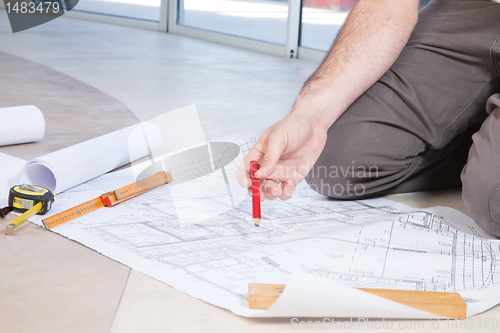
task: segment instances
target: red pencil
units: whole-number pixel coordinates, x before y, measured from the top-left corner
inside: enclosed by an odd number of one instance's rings
[[[253,220],[256,226],[260,226],[259,225],[261,221],[261,212],[260,191],[260,181],[256,178],[254,177],[255,173],[259,168],[259,164],[255,161],[251,161],[251,168],[252,190],[252,200],[253,216]]]

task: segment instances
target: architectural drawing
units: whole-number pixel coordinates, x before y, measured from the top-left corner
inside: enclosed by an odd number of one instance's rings
[[[297,269],[319,276],[340,281],[350,286],[357,287],[436,291],[457,291],[478,290],[498,286],[500,279],[498,260],[500,249],[500,241],[484,239],[471,228],[469,233],[458,230],[446,218],[430,211],[414,209],[383,199],[356,201],[334,201],[318,195],[302,182],[292,200],[265,202],[262,207],[262,221],[260,227],[254,227],[251,216],[251,198],[236,182],[235,173],[243,157],[254,142],[256,137],[236,136],[229,139],[240,147],[239,152],[232,145],[231,161],[225,161],[218,167],[216,157],[203,158],[215,171],[179,184],[165,185],[112,208],[104,208],[53,229],[137,270],[149,275],[193,296],[243,315],[249,315],[258,310],[248,310],[247,297],[248,283],[286,283],[292,271]],[[135,181],[129,169],[118,172],[95,179],[60,195],[61,210],[74,205],[73,197],[87,193],[88,197]],[[174,181],[176,168],[186,170],[180,165],[170,165]],[[195,166],[198,161],[188,161]]]

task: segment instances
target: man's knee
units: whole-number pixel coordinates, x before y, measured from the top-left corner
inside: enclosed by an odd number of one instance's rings
[[[337,199],[357,199],[375,195],[396,185],[406,179],[414,169],[418,160],[417,156],[423,151],[424,145],[422,139],[415,135],[410,131],[405,130],[404,126],[396,126],[394,112],[400,105],[392,105],[392,113],[386,111],[386,104],[377,106],[373,104],[373,98],[377,91],[369,90],[351,105],[341,117],[330,127],[326,144],[323,151],[306,178],[310,186],[319,193]],[[386,99],[391,100],[395,98],[393,94],[386,91]]]
[[[462,196],[470,215],[475,222],[483,229],[487,232],[496,237],[500,237],[500,184],[496,187],[492,187],[493,180],[487,172],[481,171],[482,168],[469,162],[464,169],[462,176],[462,181],[463,185],[462,192]]]
[[[486,120],[479,131],[473,137],[474,142],[470,150],[468,161],[462,172],[462,181],[463,185],[462,196],[472,218],[479,226],[489,233],[500,238],[500,159],[499,155],[500,149],[500,95],[490,98],[488,110],[491,114]]]
[[[350,163],[340,163],[333,165],[329,165],[316,163],[305,179],[311,188],[322,195],[337,199],[357,199],[365,197],[369,195],[366,188],[368,183],[372,180],[377,178],[378,170],[378,166],[371,166],[357,165],[353,159]]]
[[[321,194],[336,199],[357,199],[365,197],[371,194],[367,188],[372,188],[371,183],[379,178],[379,167],[377,163],[366,150],[370,150],[369,144],[362,145],[358,144],[362,141],[362,136],[356,136],[356,139],[350,139],[349,137],[337,138],[329,133],[329,142],[313,167],[306,177],[306,181],[312,189]]]

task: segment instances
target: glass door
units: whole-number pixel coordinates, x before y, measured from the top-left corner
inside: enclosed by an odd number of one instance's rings
[[[135,19],[157,22],[160,20],[160,12],[161,0],[80,0],[75,8],[75,11],[88,12]]]
[[[236,36],[282,45],[285,45],[287,31],[288,9],[288,4],[287,0],[179,0],[178,5],[177,24],[221,33]]]

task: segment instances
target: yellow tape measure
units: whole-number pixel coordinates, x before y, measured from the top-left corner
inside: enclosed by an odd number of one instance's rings
[[[15,210],[21,212],[25,212],[41,202],[43,207],[37,214],[39,215],[43,215],[48,212],[51,208],[54,200],[54,194],[49,190],[43,187],[39,186],[23,184],[21,185],[17,185],[11,188],[9,194],[9,206]]]
[[[13,235],[14,230],[28,219],[37,214],[42,215],[46,214],[51,208],[54,201],[54,193],[44,187],[32,185],[23,184],[21,185],[17,185],[11,188],[9,192],[9,197],[8,201],[9,207],[16,211],[23,212],[23,214],[15,219],[7,225],[6,232],[7,235]]]

